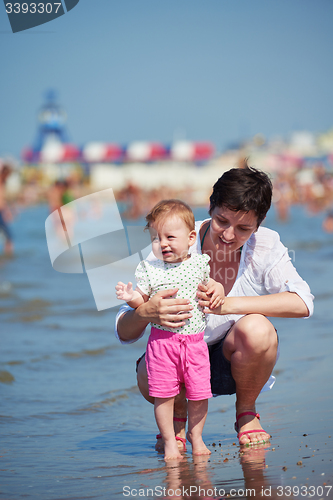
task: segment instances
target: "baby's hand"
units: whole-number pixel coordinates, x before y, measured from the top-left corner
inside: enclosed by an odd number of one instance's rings
[[[206,294],[210,297],[209,308],[210,309],[214,309],[220,306],[224,303],[225,295],[224,288],[222,284],[215,281],[211,279],[207,286],[207,290]]]
[[[116,287],[115,286],[117,298],[120,300],[125,300],[123,301],[128,302],[132,300],[134,295],[133,286],[131,282],[130,281],[127,285],[119,281]]]

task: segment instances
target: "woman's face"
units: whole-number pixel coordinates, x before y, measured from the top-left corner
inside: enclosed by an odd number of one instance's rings
[[[210,235],[215,248],[225,254],[230,254],[236,251],[244,245],[244,244],[257,229],[257,217],[253,211],[245,212],[241,211],[237,212],[231,210],[225,207],[215,207],[211,214]]]

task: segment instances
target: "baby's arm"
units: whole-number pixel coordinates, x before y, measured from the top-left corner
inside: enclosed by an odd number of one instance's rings
[[[211,297],[210,298],[209,308],[214,309],[220,306],[224,303],[225,295],[224,288],[222,284],[217,282],[211,278],[210,279],[207,285],[207,290],[206,294]]]
[[[116,287],[116,295],[119,300],[123,300],[127,302],[129,306],[135,309],[148,300],[148,296],[144,295],[137,287],[134,291],[133,286],[130,281],[127,285],[119,281]]]

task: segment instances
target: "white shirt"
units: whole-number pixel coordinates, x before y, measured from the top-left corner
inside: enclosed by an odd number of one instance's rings
[[[313,313],[313,296],[307,283],[300,277],[292,263],[286,247],[281,243],[279,235],[276,231],[263,227],[259,227],[257,232],[253,233],[242,248],[240,264],[235,282],[227,297],[248,296],[258,296],[287,291],[297,293],[305,303],[309,312],[309,318]],[[205,331],[205,341],[209,344],[213,344],[222,338],[227,331],[242,315],[217,315],[209,314]],[[201,244],[199,236],[200,228],[205,221],[198,221],[196,225],[197,238],[196,242],[190,249],[190,253],[201,253]],[[119,317],[125,312],[131,309],[128,305],[123,305],[116,316],[115,327],[115,334],[121,343],[133,343],[138,339],[125,341],[119,339],[117,328]],[[152,253],[147,259],[153,259]]]

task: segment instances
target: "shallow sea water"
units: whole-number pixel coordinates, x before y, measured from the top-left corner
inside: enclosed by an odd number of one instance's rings
[[[332,400],[333,250],[333,235],[326,235],[321,228],[323,215],[309,216],[301,206],[293,208],[289,223],[278,223],[273,210],[267,215],[266,226],[279,231],[283,242],[290,250],[298,271],[308,282],[316,298],[314,316],[310,319],[273,319],[279,333],[281,354],[275,369],[277,382],[273,390],[260,396],[257,405],[265,429],[273,435],[270,445],[250,448],[240,453],[233,427],[235,396],[218,397],[209,401],[209,413],[204,432],[205,440],[212,452],[210,457],[193,459],[189,448],[182,463],[164,465],[163,456],[154,450],[156,429],[152,407],[143,400],[136,386],[135,361],[144,352],[147,336],[132,345],[122,347],[113,334],[115,310],[97,311],[86,275],[62,274],[53,270],[47,250],[44,226],[48,213],[46,205],[27,209],[18,215],[12,226],[15,236],[16,256],[12,259],[0,258],[0,387],[1,399],[0,422],[0,499],[27,498],[49,500],[63,499],[162,498],[275,498],[333,498],[333,404]],[[206,217],[207,209],[196,209],[196,219]]]

